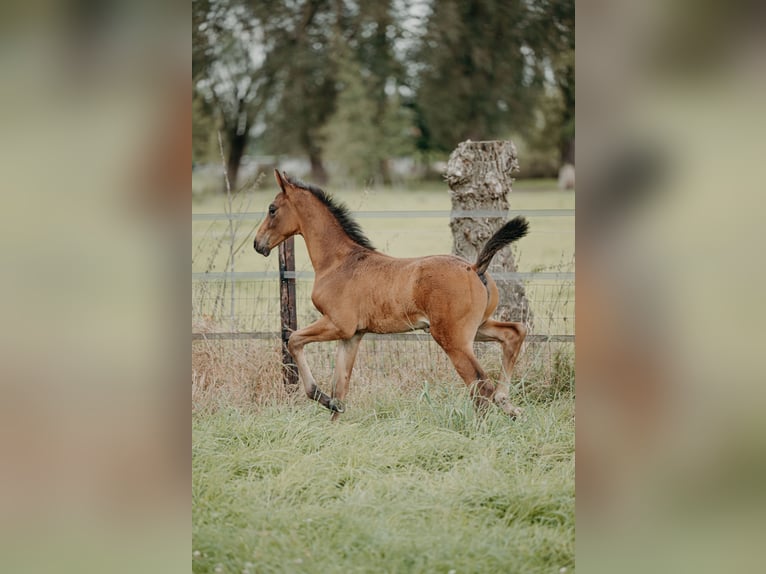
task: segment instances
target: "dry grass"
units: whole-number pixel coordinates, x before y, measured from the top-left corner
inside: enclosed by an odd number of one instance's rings
[[[267,405],[308,401],[299,389],[287,390],[283,384],[280,346],[278,341],[254,340],[201,340],[192,343],[192,404],[195,411],[209,412],[228,406],[257,410]],[[349,407],[364,409],[383,396],[396,395],[415,397],[427,387],[445,386],[462,388],[463,384],[443,351],[428,336],[423,341],[367,340],[362,342],[352,378],[348,399]],[[512,375],[511,384],[514,400],[521,402],[543,402],[557,398],[574,396],[574,352],[571,344],[527,343]],[[335,343],[321,343],[307,347],[307,357],[320,387],[329,392],[334,363]],[[495,381],[502,376],[500,345],[477,343],[478,356],[490,377]]]
[[[213,411],[223,406],[256,406],[286,401],[289,396],[281,382],[282,374],[281,359],[278,346],[272,343],[244,341],[199,340],[192,343],[192,406],[195,411]]]

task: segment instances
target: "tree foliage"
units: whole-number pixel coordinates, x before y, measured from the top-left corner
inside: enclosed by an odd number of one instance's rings
[[[523,130],[530,125],[532,109],[542,83],[541,63],[535,58],[536,43],[524,33],[532,16],[527,3],[522,0],[443,0],[434,4],[421,47],[416,57],[423,65],[417,87],[417,107],[427,129],[425,147],[449,151],[459,142],[466,139],[479,140],[498,137],[511,128]]]
[[[409,154],[414,151],[411,134],[412,121],[408,110],[402,106],[397,96],[388,97],[372,78],[374,73],[362,67],[356,57],[341,44],[335,57],[338,71],[337,77],[339,89],[334,112],[323,130],[325,154],[332,165],[332,172],[336,178],[349,182],[375,183],[388,182],[389,178],[387,163],[389,158]]]
[[[420,148],[449,151],[460,141],[467,139],[477,140],[501,137],[511,132],[526,135],[535,134],[542,126],[535,113],[557,107],[551,104],[552,99],[563,100],[556,117],[546,117],[543,126],[548,131],[555,125],[559,131],[574,117],[574,3],[570,0],[443,0],[434,3],[422,42],[414,58],[423,65],[417,81],[416,105],[424,133]],[[551,95],[552,86],[560,93]]]
[[[262,29],[250,11],[237,0],[198,0],[200,13],[195,24],[194,33],[205,47],[198,50],[195,88],[196,95],[204,102],[197,107],[198,113],[211,113],[216,129],[221,131],[225,148],[227,171],[231,183],[235,188],[240,164],[249,142],[250,131],[259,112],[264,93],[268,88],[268,81],[263,72],[263,59],[258,47],[263,41]]]
[[[327,170],[358,181],[388,181],[387,158],[411,152],[414,146],[423,151],[450,151],[460,140],[505,137],[512,133],[523,135],[533,146],[542,143],[566,160],[571,154],[574,132],[574,0],[441,0],[428,3],[404,0],[193,0],[193,78],[200,101],[194,113],[211,115],[225,136],[229,170],[235,172],[247,145],[263,153],[302,155],[310,160],[313,181],[323,182]],[[423,15],[422,6],[430,6],[430,12]],[[204,120],[195,123],[204,131]]]
[[[334,66],[329,56],[334,16],[331,2],[323,0],[307,0],[291,2],[252,0],[249,3],[263,28],[265,57],[264,72],[271,88],[266,96],[259,139],[265,152],[299,154],[310,158],[313,179],[321,183],[327,178],[322,158],[320,130],[333,110],[336,94]]]

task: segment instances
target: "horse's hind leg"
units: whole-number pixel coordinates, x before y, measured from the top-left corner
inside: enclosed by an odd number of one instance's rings
[[[519,416],[522,411],[511,403],[509,397],[509,385],[511,372],[516,362],[523,342],[526,336],[526,329],[522,323],[512,322],[501,322],[490,319],[479,327],[476,336],[476,341],[496,341],[501,343],[503,356],[502,360],[504,375],[503,380],[498,382],[498,387],[493,399],[509,416],[514,417]]]
[[[472,340],[456,343],[451,341],[452,337],[445,336],[432,325],[431,330],[432,336],[448,355],[456,370],[465,383],[471,390],[474,401],[479,412],[483,412],[491,401],[495,391],[495,386],[489,379],[474,354]]]
[[[496,390],[494,384],[490,381],[473,353],[473,349],[470,346],[462,349],[445,349],[455,368],[465,383],[470,388],[476,406],[479,412],[483,413],[491,402]]]
[[[517,360],[523,342],[526,336],[526,328],[522,323],[514,322],[502,322],[489,319],[479,327],[475,339],[478,341],[496,341],[501,343],[503,354],[502,360],[505,377],[509,379],[512,370]]]
[[[350,379],[357,353],[363,334],[358,333],[349,339],[339,341],[336,359],[331,402],[335,407],[331,420],[337,420],[340,414],[345,411],[345,407],[342,402],[347,394]]]

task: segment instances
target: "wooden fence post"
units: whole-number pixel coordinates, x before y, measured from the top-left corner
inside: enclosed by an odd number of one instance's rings
[[[296,290],[294,274],[286,278],[286,272],[295,273],[294,237],[290,237],[279,246],[280,300],[281,331],[282,349],[283,377],[284,385],[290,389],[296,388],[298,381],[298,373],[293,359],[288,350],[287,344],[290,334],[297,329]]]

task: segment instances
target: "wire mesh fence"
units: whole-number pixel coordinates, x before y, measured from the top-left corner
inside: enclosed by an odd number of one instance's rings
[[[260,370],[271,373],[280,368],[280,292],[276,258],[249,257],[253,229],[263,213],[231,213],[237,224],[230,235],[227,227],[229,214],[193,214],[194,252],[192,283],[192,345],[205,345],[207,349],[238,348],[255,370],[246,376],[258,378]],[[535,220],[539,245],[535,253],[544,253],[550,262],[550,251],[558,262],[546,265],[536,264],[530,271],[493,275],[497,278],[517,279],[523,282],[534,316],[533,327],[513,377],[523,386],[525,379],[550,380],[556,377],[555,362],[562,350],[570,349],[575,337],[574,244],[574,209],[517,211]],[[429,381],[435,376],[455,376],[449,360],[427,332],[395,335],[367,335],[360,348],[354,378],[363,380],[384,377],[390,384],[410,385],[415,381]],[[397,239],[406,243],[408,251],[417,254],[430,251],[437,235],[442,246],[449,241],[447,222],[455,213],[441,211],[354,212],[356,217],[380,220],[381,229],[396,229]],[[287,275],[296,279],[297,327],[308,325],[320,316],[310,301],[314,275],[304,256],[298,272]],[[334,368],[336,343],[317,343],[310,347],[310,361],[317,380],[328,380]],[[501,367],[500,346],[490,343],[476,343],[477,354],[490,373],[499,374]],[[243,247],[244,263],[230,264],[220,258],[234,244]],[[419,224],[418,220],[433,224],[440,221],[443,231]],[[545,227],[546,218],[554,218],[557,225]],[[561,234],[568,236],[566,241],[556,241]]]
[[[267,272],[265,279],[239,278],[240,274],[223,274],[216,275],[201,274],[193,278],[192,287],[193,308],[192,312],[193,334],[214,338],[225,333],[233,338],[241,338],[237,334],[254,338],[267,338],[271,332],[276,336],[280,329],[280,305],[278,276]],[[538,278],[533,275],[524,281],[527,295],[534,314],[533,338],[569,341],[574,339],[574,273],[561,273],[557,279]],[[297,311],[298,325],[306,325],[318,319],[320,315],[311,302],[312,279],[303,277],[296,280]],[[398,339],[409,339],[415,335],[409,335]],[[521,274],[507,274],[515,277]]]

